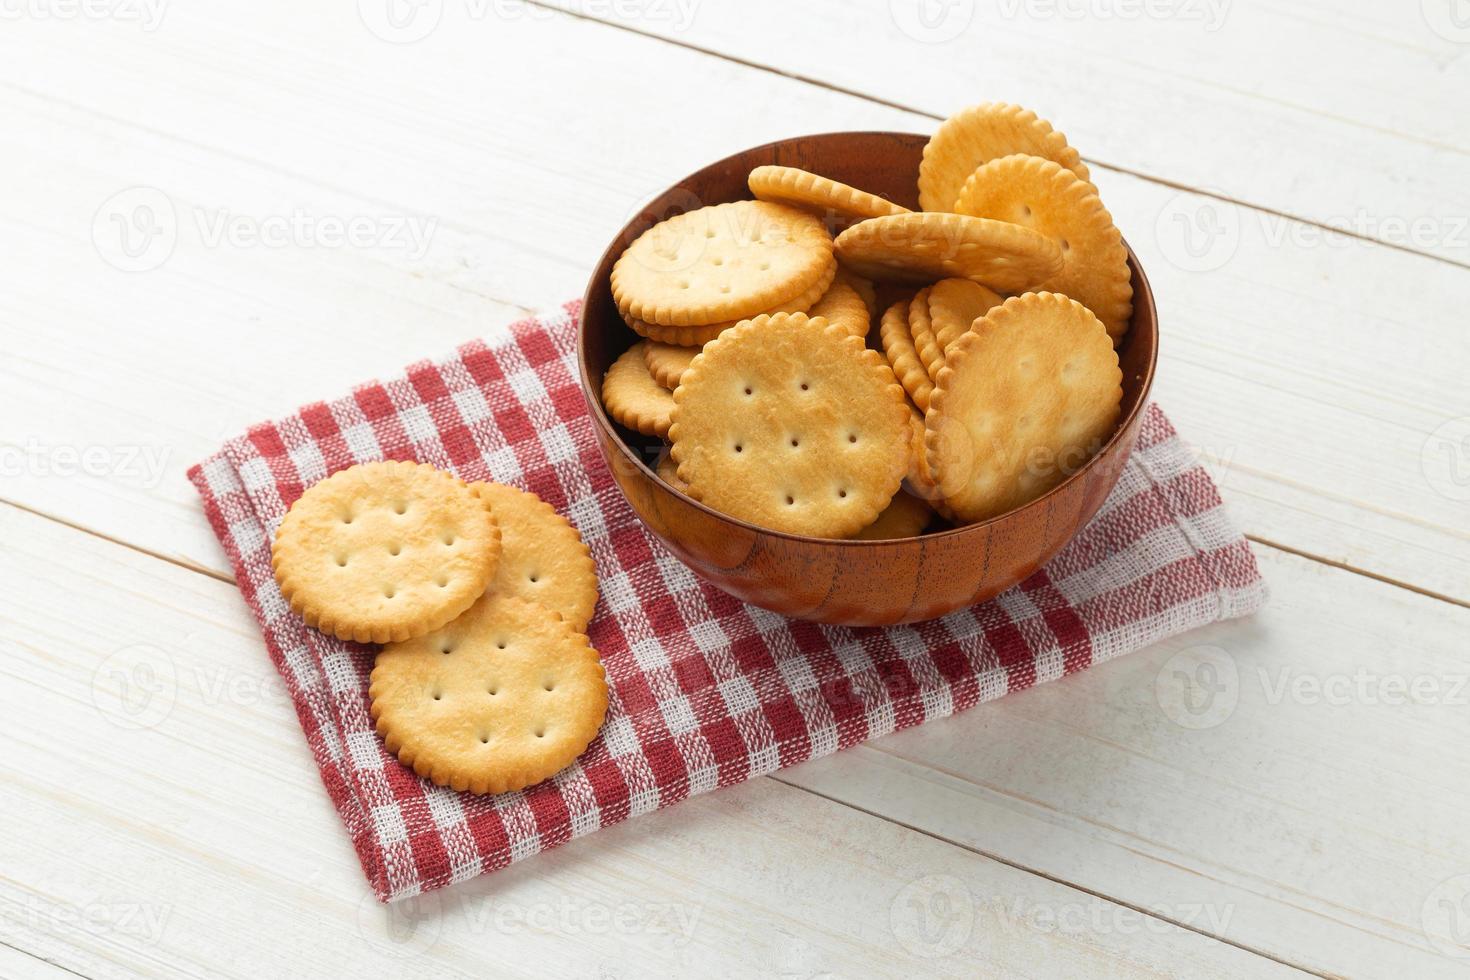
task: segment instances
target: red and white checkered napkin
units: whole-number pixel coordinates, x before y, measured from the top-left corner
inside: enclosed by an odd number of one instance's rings
[[[1150,407],[1132,458],[1099,515],[1046,568],[991,602],[928,623],[883,629],[846,629],[793,621],[739,602],[696,578],[639,525],[599,454],[577,376],[574,346],[576,303],[560,314],[514,325],[511,340],[492,347],[471,342],[446,361],[414,364],[401,379],[362,386],[348,396],[251,429],[189,472],[291,696],[322,775],[379,899],[392,900],[486,873],[626,818],[951,713],[1133,650],[1194,627],[1257,610],[1266,592],[1247,544],[1227,519],[1215,488],[1156,407]],[[424,783],[386,752],[369,719],[367,690],[373,650],[320,635],[290,612],[271,574],[269,541],[288,507],[306,487],[349,464],[386,458],[419,460],[454,472],[466,480],[495,480],[528,488],[566,514],[582,533],[597,563],[602,599],[589,631],[613,690],[602,734],[575,764],[549,781],[524,791],[482,798]]]

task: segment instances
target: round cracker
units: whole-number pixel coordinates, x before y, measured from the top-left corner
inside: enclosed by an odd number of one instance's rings
[[[420,636],[459,616],[479,598],[496,571],[501,549],[500,532],[488,507],[460,479],[428,465],[399,461],[360,464],[340,471],[310,487],[291,505],[272,541],[272,569],[283,596],[305,623],[344,640],[380,643]]]
[[[595,564],[577,529],[550,505],[532,493],[499,483],[480,482],[470,486],[489,505],[501,531],[502,552],[496,574],[487,591],[537,602],[562,616],[576,631],[585,631],[593,615],[598,596],[598,583]]]
[[[905,491],[900,490],[885,509],[881,512],[874,522],[852,536],[857,540],[889,540],[919,536],[930,522],[933,512],[925,502]]]
[[[617,307],[625,317],[665,326],[705,325],[757,315],[804,293],[830,268],[832,239],[823,222],[809,213],[783,205],[759,201],[738,201],[696,209],[662,221],[639,236],[615,262],[609,282]]]
[[[1061,248],[1053,241],[1031,229],[1005,222],[953,214],[913,213],[865,220],[844,231],[835,242],[840,260],[863,275],[892,281],[926,283],[942,278],[958,276],[975,279],[1003,292],[1021,292],[1056,274],[1062,267]]]
[[[634,332],[652,341],[679,346],[701,346],[748,317],[705,325],[667,326],[649,323],[635,318],[625,317],[626,321]],[[826,271],[803,293],[769,310],[761,311],[767,314],[807,312],[824,295],[834,280],[838,270],[836,260],[832,257]]]
[[[649,372],[660,385],[671,391],[677,387],[680,378],[692,360],[701,350],[701,346],[679,346],[654,342],[644,342],[643,353]]]
[[[907,466],[909,422],[903,393],[879,355],[839,326],[795,314],[755,318],[721,335],[697,357],[678,387],[670,438],[679,476],[689,484],[689,495],[726,514],[778,531],[821,537],[844,538],[872,522],[896,492]]]
[[[968,279],[952,278],[935,283],[929,296],[929,312],[936,340],[944,351],[961,335],[970,329],[974,321],[1005,301],[1004,297],[985,286]]]
[[[839,267],[836,278],[850,285],[863,299],[867,307],[869,320],[878,315],[880,311],[877,300],[876,290],[872,281],[855,273],[850,270]]]
[[[926,411],[933,385],[918,356],[908,326],[908,301],[897,301],[885,313],[880,322],[880,339],[884,354],[895,376],[913,403],[922,411]]]
[[[937,341],[932,326],[930,310],[931,287],[926,287],[914,295],[910,303],[908,316],[909,330],[918,357],[931,381],[937,376],[938,370],[944,366],[944,353]]]
[[[604,378],[602,389],[603,403],[609,415],[620,424],[643,434],[662,438],[667,432],[674,403],[670,391],[655,380],[649,370],[644,353],[645,341],[640,341],[619,357],[609,368]]]
[[[982,319],[951,348],[926,414],[925,460],[946,504],[963,521],[981,521],[1031,502],[1079,469],[1111,434],[1119,414],[1122,391],[1118,356],[1100,321],[1080,303],[1057,293],[1041,293],[1012,298]]]
[[[1062,271],[1046,280],[1039,288],[1075,298],[1096,315],[1116,342],[1126,331],[1132,316],[1132,290],[1126,250],[1120,233],[1093,185],[1050,160],[1019,154],[996,159],[975,170],[962,189],[955,205],[960,213],[1012,222],[1032,228],[1057,242],[1063,254]]]
[[[389,644],[378,654],[369,681],[370,712],[388,750],[423,778],[459,791],[497,794],[533,785],[570,765],[596,737],[607,710],[608,694],[603,667],[587,639],[552,610],[514,596],[490,594],[449,625],[417,639]]]
[[[878,196],[825,177],[792,167],[769,165],[755,168],[748,176],[748,186],[756,198],[807,210],[824,219],[832,212],[843,217],[859,219],[905,213],[907,209]]]
[[[830,323],[842,327],[854,336],[861,338],[866,337],[870,327],[870,313],[866,299],[844,276],[834,279],[826,293],[807,311],[810,318],[822,317]]]
[[[660,457],[655,468],[656,475],[678,492],[688,495],[688,484],[678,476],[677,465],[670,452],[666,451]]]
[[[1012,104],[986,103],[964,109],[941,123],[925,147],[918,177],[920,206],[923,210],[945,212],[954,210],[961,188],[976,168],[994,159],[1017,153],[1031,154],[1051,160],[1073,172],[1082,180],[1090,180],[1088,168],[1063,135],[1033,112]]]

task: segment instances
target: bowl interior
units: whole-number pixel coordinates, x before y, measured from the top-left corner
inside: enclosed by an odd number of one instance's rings
[[[695,172],[650,201],[613,239],[589,281],[579,339],[579,359],[583,383],[596,424],[613,434],[627,465],[638,468],[649,480],[659,480],[653,469],[665,449],[661,441],[618,426],[607,416],[600,399],[600,380],[613,361],[639,339],[616,310],[608,283],[612,265],[630,243],[658,221],[702,206],[750,198],[746,178],[753,167],[768,164],[791,166],[814,172],[880,195],[911,209],[917,209],[917,173],[927,135],[885,132],[840,132],[792,138],[742,151]],[[1146,403],[1157,353],[1156,315],[1150,287],[1130,247],[1128,254],[1134,289],[1134,312],[1131,327],[1118,351],[1123,375],[1123,395],[1119,421],[1112,440],[1130,428]],[[742,529],[799,540],[832,542],[758,528],[690,501],[691,505]],[[954,527],[937,521],[921,539],[959,533],[981,525]],[[1047,494],[1025,506],[1033,506],[1084,475],[1091,462]],[[852,541],[840,543],[857,548],[882,543]],[[1005,513],[984,523],[1005,520]]]

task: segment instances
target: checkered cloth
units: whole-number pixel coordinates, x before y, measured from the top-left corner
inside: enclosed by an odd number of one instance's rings
[[[446,361],[416,363],[398,380],[363,385],[348,396],[251,429],[189,471],[293,702],[320,771],[378,897],[386,902],[484,874],[624,819],[964,709],[1217,620],[1249,614],[1264,602],[1265,590],[1249,547],[1227,518],[1214,486],[1156,407],[1149,408],[1132,458],[1098,516],[1041,571],[992,601],[927,623],[882,629],[847,629],[793,621],[740,602],[696,578],[639,524],[600,456],[577,375],[574,345],[577,303],[556,315],[515,324],[504,343],[470,342]],[[606,667],[611,701],[602,733],[574,765],[537,787],[491,797],[462,794],[424,782],[386,752],[370,721],[367,688],[374,650],[320,635],[291,613],[272,576],[269,541],[288,507],[309,485],[350,464],[383,459],[421,460],[471,480],[495,480],[530,489],[570,518],[589,545],[598,567],[602,600],[588,632]]]

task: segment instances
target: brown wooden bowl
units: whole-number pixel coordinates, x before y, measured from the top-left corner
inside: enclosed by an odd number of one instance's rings
[[[700,206],[750,198],[746,177],[756,165],[777,164],[807,169],[917,209],[917,172],[927,136],[892,132],[840,132],[799,137],[752,148],[703,168],[656,197],[614,237],[589,281],[577,340],[581,378],[600,447],[622,492],[645,525],[679,558],[703,578],[740,599],[794,618],[844,625],[883,625],[929,619],[989,598],[1029,576],[1068,542],[1093,516],[1112,489],[1135,442],[1155,370],[1157,347],[1156,309],[1147,278],[1130,248],[1135,303],[1132,324],[1119,351],[1123,376],[1122,408],[1118,428],[1100,452],[1071,477],[1032,503],[987,521],[890,541],[852,541],[812,538],[765,529],[715,511],[669,487],[652,469],[664,449],[661,443],[615,425],[605,413],[600,397],[601,379],[615,358],[638,340],[618,313],[609,288],[610,269],[623,250],[654,222]]]

